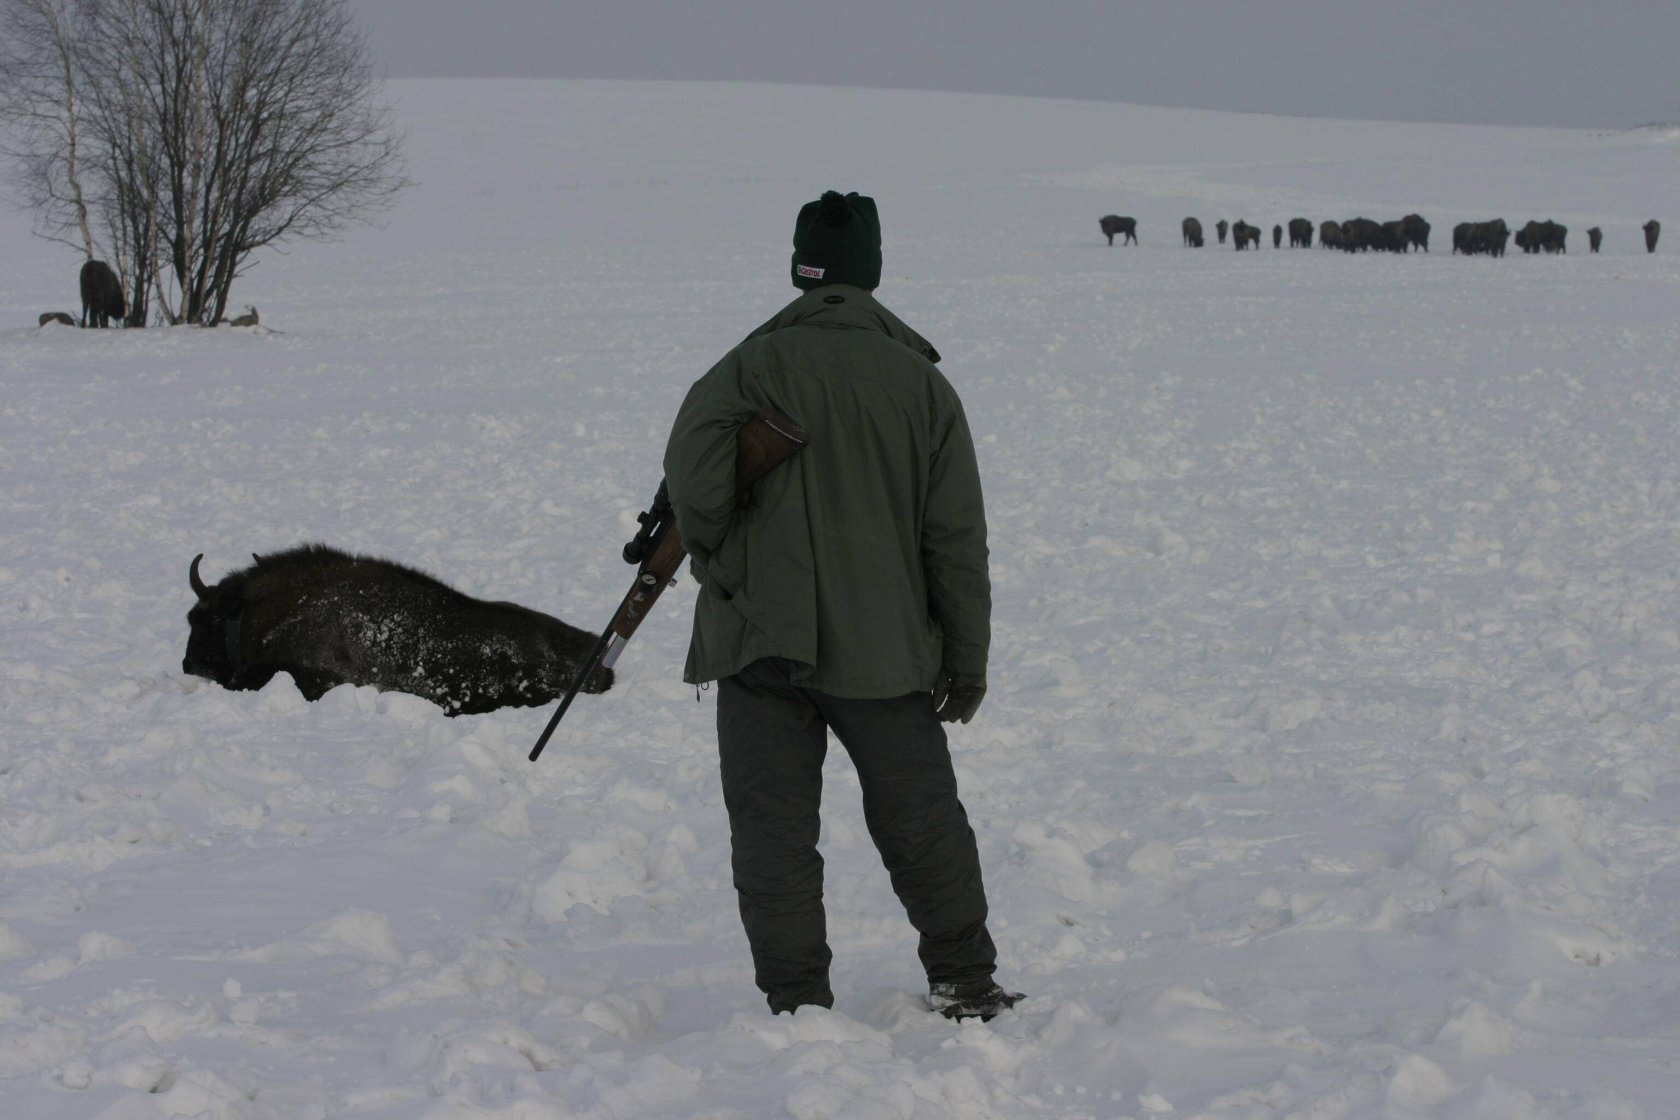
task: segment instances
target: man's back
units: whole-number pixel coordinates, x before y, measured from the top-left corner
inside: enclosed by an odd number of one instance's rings
[[[954,654],[963,671],[983,676],[989,612],[985,522],[972,444],[957,394],[933,365],[934,349],[867,294],[852,287],[828,285],[796,300],[728,355],[692,389],[673,430],[665,466],[682,538],[707,575],[687,675],[697,682],[729,675],[759,657],[784,657],[808,667],[798,682],[840,696],[886,696],[930,689]],[[787,414],[811,432],[811,443],[798,459],[761,482],[752,508],[737,515],[723,504],[722,439],[746,416],[767,405]]]

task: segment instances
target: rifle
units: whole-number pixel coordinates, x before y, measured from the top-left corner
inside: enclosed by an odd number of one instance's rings
[[[662,480],[650,508],[636,516],[641,529],[622,551],[624,561],[638,566],[633,583],[529,755],[530,761],[536,761],[584,683],[597,667],[611,668],[662,592],[675,582],[676,573],[686,555],[677,532],[666,482]],[[736,508],[747,509],[753,484],[807,445],[810,434],[794,421],[767,407],[738,429],[736,457]]]

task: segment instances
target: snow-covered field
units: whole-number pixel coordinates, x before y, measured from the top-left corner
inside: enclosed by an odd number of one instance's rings
[[[417,182],[381,228],[263,258],[233,294],[274,330],[87,332],[33,326],[40,311],[75,308],[75,254],[30,237],[28,216],[0,208],[0,1107],[5,1120],[522,1120],[1084,1118],[1623,1120],[1680,1116],[1680,242],[1680,131],[1597,133],[1318,121],[955,95],[657,83],[404,82],[392,86]],[[843,751],[830,759],[825,841],[837,1008],[772,1019],[753,985],[732,891],[712,735],[712,700],[680,684],[693,584],[672,591],[622,659],[614,692],[580,700],[537,765],[525,758],[546,711],[451,718],[417,698],[342,687],[311,706],[287,680],[241,694],[180,674],[193,554],[211,580],[262,552],[313,539],[418,565],[471,594],[518,601],[596,631],[628,584],[618,551],[657,483],[665,428],[690,381],[783,302],[794,212],[829,186],[877,196],[887,237],[882,299],[936,344],[969,409],[990,504],[996,609],[990,698],[952,743],[987,874],[1003,979],[1033,997],[992,1024],[951,1025],[927,1013],[911,934],[869,842]],[[1432,256],[1181,249],[1179,219],[1395,218],[1416,209],[1436,224]],[[1453,258],[1450,226],[1492,217],[1556,219],[1572,228],[1568,257]],[[1141,246],[1107,248],[1096,224],[1109,211],[1138,217]],[[1671,243],[1646,256],[1637,226],[1667,221]]]

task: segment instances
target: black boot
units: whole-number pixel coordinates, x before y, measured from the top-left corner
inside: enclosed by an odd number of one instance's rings
[[[1023,993],[1009,993],[990,979],[967,984],[935,983],[930,985],[929,1003],[932,1009],[948,1019],[955,1020],[978,1018],[984,1022],[990,1020],[1025,997]]]

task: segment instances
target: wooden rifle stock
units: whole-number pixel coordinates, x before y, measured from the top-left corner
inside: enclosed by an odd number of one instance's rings
[[[587,678],[599,667],[613,667],[620,652],[644,620],[661,593],[674,582],[686,553],[679,538],[665,485],[662,481],[651,508],[637,516],[642,529],[624,548],[624,560],[639,565],[634,581],[528,757],[532,762],[538,758]],[[787,417],[766,407],[737,430],[737,509],[747,509],[753,484],[792,456],[809,443],[809,432]]]

